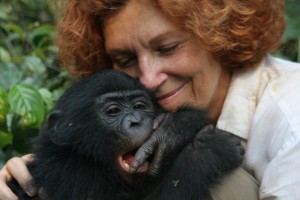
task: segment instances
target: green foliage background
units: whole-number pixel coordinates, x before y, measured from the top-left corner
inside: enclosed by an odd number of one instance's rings
[[[53,5],[46,0],[0,0],[0,168],[9,157],[26,153],[30,149],[29,141],[38,134],[39,128],[45,117],[63,91],[70,85],[71,79],[66,72],[59,68],[56,57],[57,49],[54,41],[56,36],[55,23],[55,14]]]
[[[58,67],[58,63],[56,57],[57,49],[54,42],[56,36],[55,23],[56,16],[54,5],[47,0],[0,0],[0,167],[4,164],[7,159],[13,156],[27,153],[30,147],[29,142],[31,138],[37,135],[40,126],[48,112],[54,105],[57,99],[65,89],[72,81],[71,77],[64,71]],[[293,61],[300,61],[300,44],[299,40],[300,36],[300,5],[299,0],[287,0],[286,9],[287,23],[288,25],[283,39],[284,43],[276,55]]]

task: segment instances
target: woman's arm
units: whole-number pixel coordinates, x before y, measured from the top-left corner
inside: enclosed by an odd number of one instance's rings
[[[32,154],[28,154],[21,157],[15,157],[10,159],[6,164],[0,171],[0,200],[15,200],[19,199],[16,196],[10,189],[7,185],[7,181],[12,180],[10,179],[14,178],[17,180],[20,185],[29,196],[34,196],[37,192],[37,191],[31,184],[31,180],[32,178],[26,166],[26,162],[32,160]]]

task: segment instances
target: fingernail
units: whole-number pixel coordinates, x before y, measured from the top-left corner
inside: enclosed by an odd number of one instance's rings
[[[38,192],[38,196],[42,199],[49,199],[46,194],[44,190],[45,189],[40,189]]]
[[[129,169],[129,173],[134,173],[134,170],[131,166]]]
[[[33,196],[37,193],[37,189],[32,185],[34,184],[29,184],[27,187],[26,192],[29,196]]]

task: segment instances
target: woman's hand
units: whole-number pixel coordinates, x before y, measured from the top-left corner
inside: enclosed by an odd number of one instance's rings
[[[33,196],[37,193],[37,189],[33,188],[31,184],[32,177],[31,176],[27,168],[26,163],[27,162],[31,161],[33,158],[33,154],[28,154],[21,157],[15,157],[10,159],[6,164],[0,171],[0,200],[18,200],[17,196],[13,193],[7,185],[7,182],[13,178],[15,178],[20,185],[23,189],[29,196]]]

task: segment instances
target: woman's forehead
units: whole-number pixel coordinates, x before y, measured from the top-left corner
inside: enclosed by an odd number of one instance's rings
[[[139,1],[133,0],[125,6],[125,7],[115,14],[109,17],[104,21],[103,26],[103,34],[105,41],[105,45],[108,50],[113,48],[120,47],[128,43],[136,40],[140,40],[140,42],[145,42],[149,45],[163,41],[172,37],[179,37],[183,34],[186,34],[168,20],[159,9],[155,6],[153,2],[146,0]]]

